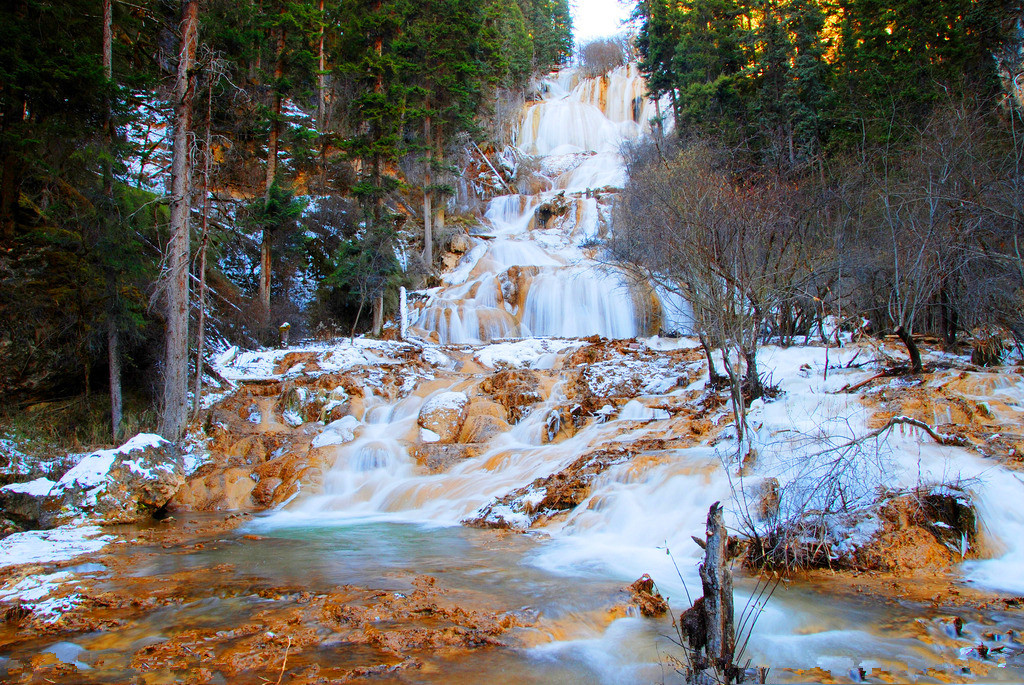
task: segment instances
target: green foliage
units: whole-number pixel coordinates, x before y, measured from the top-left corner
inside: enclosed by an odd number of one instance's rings
[[[636,43],[651,96],[671,95],[679,124],[718,136],[728,144],[746,143],[771,165],[800,166],[817,157],[823,149],[903,139],[925,121],[939,99],[950,92],[991,96],[999,86],[992,54],[1000,47],[1013,23],[1012,7],[999,0],[959,0],[882,2],[878,0],[840,0],[834,4],[815,0],[690,0],[680,3],[663,0],[642,0],[633,14],[640,27]]]

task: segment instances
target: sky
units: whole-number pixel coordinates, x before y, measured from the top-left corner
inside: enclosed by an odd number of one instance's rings
[[[621,21],[628,18],[634,4],[631,0],[570,0],[573,16],[573,28],[577,44],[585,43],[595,38],[613,35],[622,30]]]

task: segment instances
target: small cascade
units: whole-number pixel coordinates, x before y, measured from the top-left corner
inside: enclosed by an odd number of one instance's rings
[[[411,333],[442,343],[483,343],[498,339],[543,336],[567,337],[597,335],[618,339],[656,333],[670,318],[677,331],[679,320],[651,285],[634,283],[618,270],[595,261],[592,246],[609,235],[612,191],[625,182],[624,164],[617,150],[622,142],[649,132],[657,107],[644,98],[645,83],[632,63],[598,78],[586,79],[570,68],[557,72],[542,83],[543,100],[525,106],[517,142],[520,152],[535,159],[541,194],[507,194],[491,199],[478,226],[470,230],[470,247],[456,268],[441,277],[442,286],[426,291],[412,314]]]

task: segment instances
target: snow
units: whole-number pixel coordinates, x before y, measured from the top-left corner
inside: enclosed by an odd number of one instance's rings
[[[323,432],[312,441],[311,446],[316,448],[345,443],[354,440],[354,431],[361,423],[354,417],[350,415],[332,422],[326,426]]]
[[[433,431],[425,428],[420,428],[420,438],[421,442],[426,443],[435,443],[440,441],[440,435]]]
[[[88,490],[100,485],[119,455],[126,455],[133,451],[156,447],[168,442],[157,434],[138,434],[118,448],[93,452],[85,457],[59,480],[52,489],[56,495],[67,489],[75,487]],[[140,474],[144,471],[137,469]]]
[[[423,361],[429,365],[445,369],[449,369],[454,366],[453,360],[435,348],[430,346],[425,346],[422,351],[422,355]]]
[[[421,410],[421,415],[426,415],[435,412],[448,410],[461,411],[468,403],[468,396],[462,392],[446,391],[431,396],[424,404]]]
[[[18,600],[28,602],[41,599],[47,596],[63,582],[71,578],[74,574],[64,571],[48,574],[31,575],[23,578],[13,585],[8,587],[0,588],[0,601],[13,601]]]
[[[35,496],[43,496],[47,495],[55,484],[55,482],[43,477],[31,481],[7,485],[0,489],[5,491],[30,495]]]
[[[465,254],[456,268],[452,271],[442,276],[442,281],[449,285],[460,285],[466,282],[474,268],[487,251],[488,247],[486,244],[478,244]]]
[[[527,338],[522,340],[507,342],[493,343],[480,349],[475,356],[475,360],[483,366],[492,369],[503,367],[522,368],[537,368],[537,364],[548,355],[563,353],[571,349],[576,349],[585,345],[584,341],[574,340],[543,338]]]
[[[79,555],[99,551],[114,537],[101,534],[101,529],[97,526],[81,526],[73,523],[50,530],[16,533],[0,540],[0,567],[24,564],[50,562],[67,560]]]

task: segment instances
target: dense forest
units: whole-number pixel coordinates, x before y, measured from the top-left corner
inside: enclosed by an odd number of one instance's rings
[[[692,302],[697,332],[708,349],[726,348],[745,361],[745,384],[755,398],[762,392],[756,361],[758,341],[824,334],[823,317],[836,314],[848,330],[895,334],[906,344],[912,373],[923,369],[915,334],[930,334],[951,347],[961,332],[975,332],[976,362],[996,361],[1005,334],[1019,345],[1024,341],[1024,281],[1019,243],[1024,198],[1021,171],[1024,144],[1019,95],[1020,7],[1015,2],[960,0],[879,3],[874,0],[842,0],[838,2],[698,0],[683,3],[643,0],[636,8],[640,65],[671,134],[635,145],[628,151],[629,182],[620,204],[613,247],[618,257]]]
[[[164,406],[163,429],[179,435],[185,422],[187,358],[203,359],[203,332],[242,344],[276,341],[281,322],[294,325],[293,336],[311,333],[317,326],[339,332],[378,330],[398,284],[421,285],[432,269],[434,241],[442,239],[457,167],[501,136],[504,120],[518,111],[531,75],[563,62],[572,51],[571,22],[566,0],[476,1],[333,0],[209,1],[19,0],[0,9],[0,250],[0,380],[9,410],[31,403],[76,398],[46,418],[55,432],[91,443],[122,431],[122,386],[131,426],[154,421],[153,402]],[[112,416],[104,431],[99,416]]]
[[[475,208],[462,176],[508,142],[533,77],[569,60],[573,46],[566,0],[401,2],[378,1],[145,2],[20,0],[3,8],[0,60],[0,382],[12,408],[74,397],[51,423],[89,443],[123,431],[123,403],[133,428],[161,417],[163,431],[179,436],[186,421],[188,382],[204,356],[206,333],[223,343],[274,344],[286,322],[293,336],[377,334],[397,308],[397,290],[433,284],[441,248]],[[835,314],[846,329],[895,334],[906,344],[912,372],[922,370],[914,335],[929,334],[952,346],[965,331],[995,347],[1005,331],[1019,346],[1024,340],[1024,271],[1018,242],[1024,201],[1020,107],[1013,75],[1020,56],[1019,7],[1009,0],[914,2],[775,0],[645,0],[636,6],[632,41],[599,41],[581,53],[581,66],[597,74],[634,53],[662,116],[653,136],[626,149],[629,182],[617,205],[610,257],[683,296],[693,306],[696,332],[709,349],[730,349],[745,362],[745,383],[755,397],[762,391],[755,357],[759,341],[825,333],[825,317]]]

